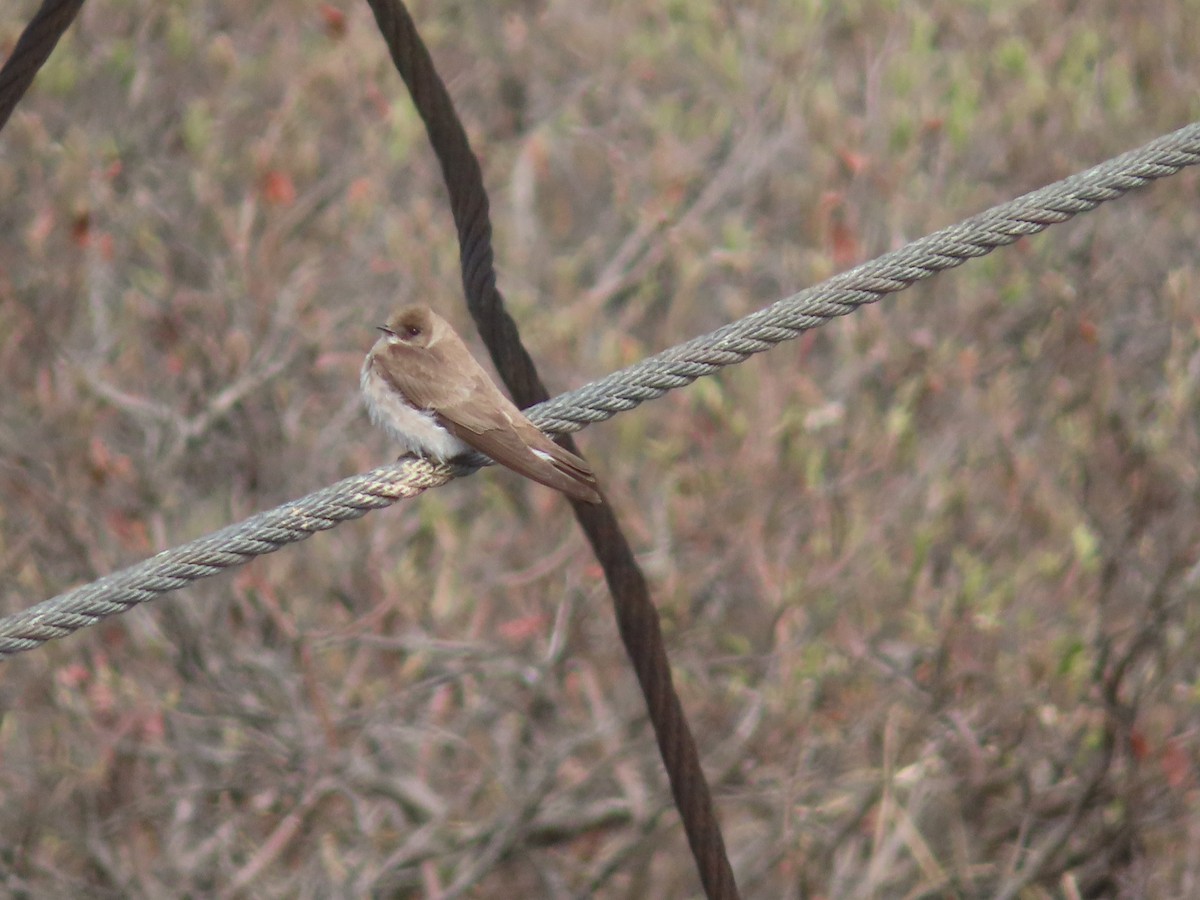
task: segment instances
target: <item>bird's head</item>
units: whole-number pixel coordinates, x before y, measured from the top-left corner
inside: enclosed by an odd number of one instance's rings
[[[405,307],[389,318],[386,324],[377,327],[385,336],[389,345],[421,348],[427,347],[440,336],[442,321],[428,306],[422,304]]]

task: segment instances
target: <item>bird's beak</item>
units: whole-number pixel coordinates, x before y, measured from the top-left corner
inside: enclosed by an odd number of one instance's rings
[[[384,325],[380,325],[382,326],[377,326],[377,330],[394,337],[397,336],[394,331]]]

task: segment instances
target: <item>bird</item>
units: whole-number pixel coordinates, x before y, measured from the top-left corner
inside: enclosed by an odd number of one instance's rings
[[[382,333],[366,357],[361,370],[360,387],[370,418],[399,442],[408,454],[443,462],[477,451],[526,477],[554,489],[571,498],[593,504],[602,503],[594,473],[586,461],[547,438],[494,383],[450,324],[426,304],[414,304],[399,310],[377,329]]]

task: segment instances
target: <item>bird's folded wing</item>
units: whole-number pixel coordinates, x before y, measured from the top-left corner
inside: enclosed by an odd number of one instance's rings
[[[463,424],[439,412],[437,416],[442,425],[452,434],[479,452],[522,475],[574,498],[593,503],[602,502],[595,488],[595,478],[586,462],[538,433],[541,438],[536,449],[530,447],[509,423],[504,427],[471,427],[482,423]]]

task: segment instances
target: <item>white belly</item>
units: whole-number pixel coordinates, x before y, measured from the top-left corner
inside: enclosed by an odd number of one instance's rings
[[[360,385],[371,420],[389,433],[410,453],[443,461],[470,451],[470,447],[439,425],[431,412],[416,409],[410,406],[375,373],[369,357],[361,372]]]

